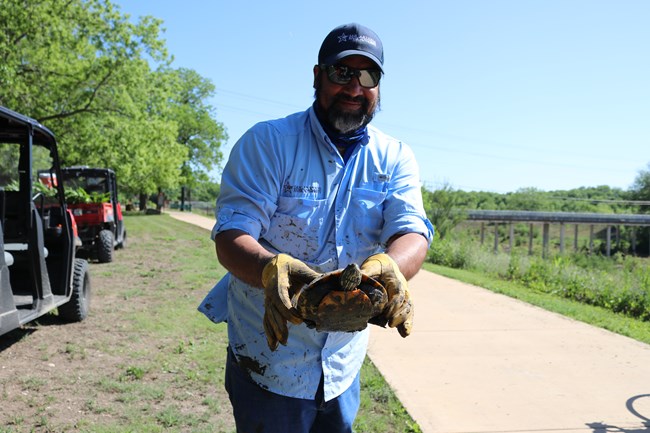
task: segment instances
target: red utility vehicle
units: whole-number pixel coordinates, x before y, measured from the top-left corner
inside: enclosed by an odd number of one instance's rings
[[[62,179],[68,194],[66,200],[75,217],[82,243],[80,254],[86,257],[96,260],[101,263],[112,262],[114,249],[123,248],[126,244],[127,233],[124,223],[121,206],[118,200],[117,184],[114,170],[107,168],[90,168],[86,166],[62,167]],[[81,190],[83,191],[83,200],[79,199],[79,193],[75,196],[77,200],[72,199],[72,192]]]

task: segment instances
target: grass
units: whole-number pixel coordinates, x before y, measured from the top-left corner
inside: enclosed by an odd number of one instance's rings
[[[151,361],[156,365],[164,366],[164,370],[176,376],[172,382],[193,383],[199,388],[208,383],[218,384],[217,391],[225,394],[223,387],[224,366],[222,353],[227,338],[225,325],[211,325],[201,314],[187,320],[187,307],[196,308],[195,299],[188,305],[170,298],[169,302],[157,302],[150,314],[133,316],[135,330],[163,340],[171,340],[167,351],[156,354]],[[213,246],[205,230],[196,230],[193,226],[174,220],[166,215],[156,216],[128,217],[127,222],[130,237],[146,238],[144,233],[157,233],[151,236],[152,245],[142,245],[145,250],[163,248],[170,251],[169,259],[175,271],[180,273],[174,280],[182,280],[194,287],[210,288],[225,271],[217,264]],[[361,406],[355,427],[356,432],[420,432],[419,428],[406,411],[370,360],[366,359],[362,369]],[[157,422],[167,429],[183,426],[193,428],[201,424],[200,417],[187,418],[183,425],[183,416],[173,405],[151,414]],[[128,366],[124,373],[127,381],[142,381],[153,367],[145,364]],[[163,263],[154,268],[136,263],[141,278],[150,278],[168,265]],[[183,337],[172,324],[183,323],[183,327],[192,338]],[[211,406],[210,396],[206,395],[204,401],[193,403]],[[129,296],[138,298],[137,290],[129,290]],[[126,393],[143,393],[142,388],[130,390]]]
[[[11,351],[0,352],[0,361],[5,365],[24,359],[29,372],[13,382],[1,380],[3,411],[0,415],[0,432],[116,432],[234,432],[230,405],[223,384],[227,332],[224,324],[214,325],[195,309],[210,287],[226,272],[217,263],[212,242],[206,230],[173,219],[164,215],[128,216],[125,221],[129,232],[129,243],[126,249],[117,251],[113,263],[90,265],[94,295],[90,319],[77,325],[45,326],[18,339]],[[618,315],[597,307],[588,306],[474,273],[425,264],[427,270],[513,297],[543,308],[650,343],[650,324]],[[374,365],[367,358],[361,373],[361,404],[355,427],[356,433],[416,433],[421,431]],[[52,375],[49,363],[69,369],[70,375]],[[33,365],[34,360],[41,360],[45,366]]]
[[[105,352],[122,358],[113,375],[94,378],[94,390],[87,397],[84,409],[97,415],[77,424],[78,431],[197,432],[232,431],[232,417],[223,384],[225,353],[227,334],[225,324],[214,325],[196,310],[199,301],[225,271],[218,263],[207,231],[164,215],[128,216],[125,221],[130,235],[127,249],[116,252],[117,261],[107,265],[92,265],[93,277],[123,303],[133,306],[129,311],[120,313],[120,332],[126,336],[122,344],[104,347]],[[366,359],[361,372],[361,405],[355,426],[357,433],[421,432],[418,427],[370,360]],[[74,346],[66,351],[81,360],[81,352]],[[117,279],[127,280],[115,285]]]
[[[650,322],[643,321],[618,314],[604,308],[585,304],[558,296],[533,290],[522,285],[466,270],[456,269],[425,263],[423,269],[460,281],[484,288],[528,303],[539,307],[574,319],[592,325],[623,335],[644,343],[650,344]]]

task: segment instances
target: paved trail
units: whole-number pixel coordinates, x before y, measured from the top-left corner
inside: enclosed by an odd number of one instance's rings
[[[413,334],[403,340],[395,330],[372,327],[369,356],[396,392],[400,400],[425,433],[557,432],[562,433],[650,433],[650,346],[546,311],[498,294],[421,270],[409,284],[417,308]],[[170,216],[211,229],[214,220],[189,213],[171,212]]]

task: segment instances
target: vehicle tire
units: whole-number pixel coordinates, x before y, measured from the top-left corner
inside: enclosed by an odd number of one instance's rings
[[[114,238],[113,233],[109,230],[101,230],[98,237],[97,252],[97,258],[100,263],[107,263],[112,261],[113,252],[114,248]]]
[[[91,298],[91,291],[90,276],[88,270],[89,266],[87,261],[83,259],[75,258],[74,266],[74,270],[72,278],[72,292],[70,300],[66,303],[58,307],[58,314],[61,319],[67,322],[78,322],[84,320],[88,315]]]

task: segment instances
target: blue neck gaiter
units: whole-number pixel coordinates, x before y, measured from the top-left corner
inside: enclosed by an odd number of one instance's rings
[[[338,148],[344,148],[345,150],[342,155],[344,162],[347,162],[357,145],[361,144],[365,145],[369,140],[367,129],[367,125],[356,130],[343,134],[335,130],[322,120],[321,116],[315,102],[314,103],[314,109],[317,115],[318,120],[326,133],[334,145]]]

